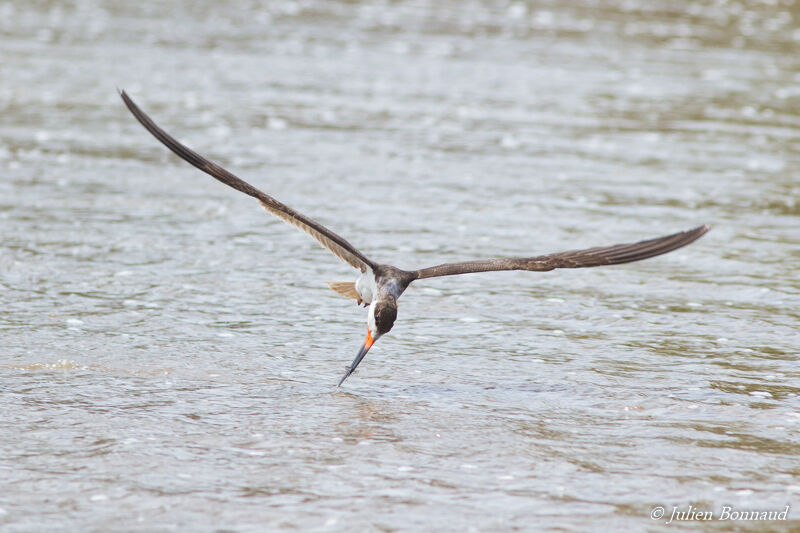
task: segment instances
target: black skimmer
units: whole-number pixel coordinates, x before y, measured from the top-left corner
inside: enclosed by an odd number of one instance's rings
[[[708,231],[709,227],[704,225],[685,231],[666,236],[633,243],[562,252],[531,257],[488,259],[443,264],[417,270],[404,270],[391,265],[374,262],[343,238],[321,224],[287,206],[180,143],[157,125],[133,101],[125,92],[121,90],[120,95],[128,108],[140,123],[157,139],[181,158],[221,182],[254,198],[270,213],[307,233],[340,259],[361,272],[360,277],[354,282],[329,282],[331,289],[368,307],[366,340],[337,386],[340,386],[350,376],[376,341],[391,330],[397,317],[397,301],[412,282],[420,279],[489,271],[522,270],[541,272],[561,268],[578,268],[620,264],[642,260],[672,251],[692,243]]]

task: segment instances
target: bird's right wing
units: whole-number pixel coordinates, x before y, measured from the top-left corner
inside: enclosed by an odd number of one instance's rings
[[[303,215],[249,184],[215,163],[205,158],[179,142],[162,129],[146,114],[141,110],[125,92],[121,90],[120,94],[125,104],[138,121],[157,139],[177,155],[189,163],[223,183],[257,199],[266,210],[277,217],[297,227],[311,236],[340,259],[363,272],[368,268],[374,268],[375,264],[347,241],[321,224]]]
[[[710,228],[704,225],[683,232],[630,244],[623,244],[557,253],[527,258],[513,258],[480,260],[456,263],[449,263],[422,269],[415,272],[416,279],[420,279],[478,272],[513,270],[548,271],[558,268],[577,268],[619,264],[642,260],[672,251],[691,243],[707,232]]]

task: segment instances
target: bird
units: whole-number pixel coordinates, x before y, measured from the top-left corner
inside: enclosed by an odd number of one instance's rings
[[[118,93],[129,110],[147,131],[179,157],[222,183],[256,199],[267,212],[307,233],[335,256],[361,273],[355,281],[327,282],[332,290],[367,307],[367,332],[364,342],[338,384],[337,389],[354,372],[375,342],[391,330],[398,316],[398,300],[411,283],[423,279],[482,272],[519,270],[541,272],[562,268],[579,268],[621,264],[647,259],[676,250],[693,242],[709,231],[710,227],[704,224],[685,231],[633,243],[602,246],[529,257],[518,257],[475,260],[441,264],[416,270],[407,270],[372,260],[342,237],[318,222],[296,211],[181,143],[162,129],[137,105],[123,89]]]

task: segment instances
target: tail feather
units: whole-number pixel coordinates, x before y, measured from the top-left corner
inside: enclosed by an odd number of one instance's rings
[[[327,281],[328,285],[332,290],[345,297],[355,299],[357,300],[360,299],[358,294],[355,288],[355,282],[343,281]]]

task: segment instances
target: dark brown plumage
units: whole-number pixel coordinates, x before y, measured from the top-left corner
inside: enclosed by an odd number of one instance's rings
[[[367,267],[372,268],[376,265],[343,238],[319,223],[301,214],[251,185],[215,163],[205,158],[179,142],[163,130],[146,114],[142,111],[124,91],[120,91],[120,95],[130,111],[145,128],[164,145],[184,160],[223,183],[252,197],[256,198],[267,211],[307,233],[335,255],[361,272],[365,272]]]
[[[708,226],[705,225],[671,235],[629,244],[622,244],[556,253],[527,258],[506,258],[443,264],[422,269],[415,272],[417,279],[481,272],[512,270],[549,271],[558,268],[578,268],[620,264],[646,259],[672,251],[691,243],[709,230]]]
[[[479,272],[510,270],[548,271],[558,268],[576,268],[620,264],[649,258],[675,250],[696,240],[710,229],[705,225],[671,235],[630,244],[623,244],[523,258],[507,258],[448,263],[409,272],[390,265],[373,262],[347,241],[321,224],[301,214],[251,185],[220,166],[183,145],[155,124],[132,100],[125,92],[120,91],[123,101],[139,122],[155,137],[178,156],[223,183],[257,199],[268,212],[306,232],[340,259],[363,273],[357,282],[329,282],[331,288],[338,293],[369,305],[366,340],[342,379],[339,385],[353,372],[376,340],[392,329],[397,316],[397,300],[412,282],[419,279]]]

